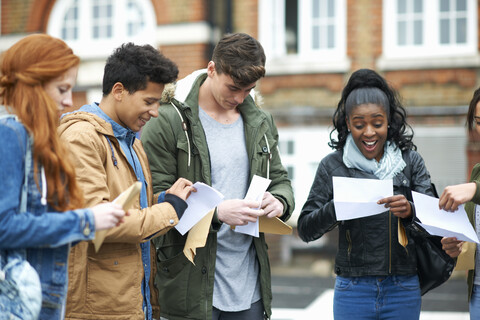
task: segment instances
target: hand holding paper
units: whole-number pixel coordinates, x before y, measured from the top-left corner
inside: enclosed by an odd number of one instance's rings
[[[451,212],[439,209],[438,199],[433,197],[416,192],[412,192],[413,199],[415,204],[416,216],[421,221],[420,225],[431,234],[446,237],[455,237],[459,240],[480,243],[475,231],[469,221],[463,205],[459,206],[457,211]]]
[[[259,218],[256,222],[252,222],[245,226],[237,226],[233,229],[237,232],[243,233],[258,237],[260,232],[283,235],[287,235],[292,233],[292,228],[277,217],[270,218],[264,215],[259,217]],[[264,195],[268,187],[271,182],[271,180],[255,175],[252,180],[245,199],[252,199],[262,201]],[[259,207],[262,207],[262,202]]]
[[[263,196],[271,182],[271,180],[255,175],[254,175],[246,195],[244,199],[259,201],[260,205],[257,209],[260,209],[262,200]],[[258,220],[255,222],[250,222],[246,225],[240,225],[235,227],[235,231],[238,232],[250,235],[257,237],[259,236],[259,225]]]
[[[196,190],[196,192],[191,193],[186,202],[188,206],[179,222],[175,227],[183,236],[188,231],[210,211],[213,209],[223,200],[224,196],[219,192],[213,188],[201,182],[196,182],[193,186]]]
[[[119,195],[113,202],[114,203],[118,204],[122,207],[125,212],[132,207],[139,195],[141,190],[142,184],[138,181],[133,184],[126,190]],[[95,237],[92,241],[95,247],[95,251],[98,252],[105,238],[106,234],[108,230],[100,230],[95,233]]]

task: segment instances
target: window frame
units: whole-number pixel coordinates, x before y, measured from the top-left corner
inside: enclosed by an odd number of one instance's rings
[[[259,39],[265,50],[267,57],[267,66],[266,64],[267,75],[280,74],[294,74],[305,73],[346,72],[350,67],[350,62],[347,56],[346,51],[347,36],[346,31],[347,24],[346,17],[346,0],[337,0],[333,1],[335,8],[335,32],[333,38],[337,43],[333,49],[312,49],[311,30],[313,19],[310,13],[313,0],[298,0],[298,52],[294,54],[287,54],[286,49],[285,10],[285,0],[280,1],[276,0],[259,0]]]
[[[467,27],[466,44],[460,44],[453,43],[447,44],[440,44],[440,18],[441,14],[439,11],[440,1],[436,0],[423,0],[423,41],[422,45],[408,45],[402,46],[398,45],[397,15],[396,11],[398,0],[383,0],[383,53],[378,62],[378,66],[380,70],[398,69],[419,68],[423,69],[432,68],[458,67],[467,66],[476,66],[480,61],[478,53],[478,41],[477,18],[478,3],[474,0],[466,0],[467,6]]]
[[[64,39],[67,43],[74,51],[78,55],[83,59],[92,59],[101,58],[110,55],[115,48],[126,42],[131,41],[137,44],[154,44],[156,32],[156,19],[153,6],[150,0],[111,0],[112,10],[112,38],[94,38],[93,31],[94,22],[93,11],[94,0],[77,0],[78,10],[78,35],[77,39]],[[65,15],[75,0],[58,0],[52,9],[47,28],[47,33],[53,36],[61,38],[65,20]],[[132,36],[128,36],[127,24],[132,20],[128,19],[127,8],[127,4],[132,1],[142,10],[144,27],[142,31]],[[123,23],[118,23],[118,21],[123,21]]]

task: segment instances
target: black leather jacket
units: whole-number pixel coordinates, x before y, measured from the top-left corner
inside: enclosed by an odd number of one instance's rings
[[[399,219],[389,211],[369,217],[343,221],[337,221],[334,207],[332,177],[337,176],[358,178],[379,179],[373,175],[360,170],[347,168],[342,161],[343,151],[336,151],[326,156],[320,163],[308,198],[302,209],[298,222],[298,231],[300,238],[306,242],[320,239],[325,233],[339,226],[339,246],[335,263],[335,273],[342,276],[352,277],[372,275],[409,275],[416,274],[416,259],[414,243],[409,234],[411,230],[411,223],[415,216],[415,210],[412,202],[410,189],[425,194],[433,196],[430,177],[422,158],[416,151],[408,150],[402,153],[407,167],[393,178],[394,194],[403,194],[409,199],[412,206],[412,218],[404,219]],[[405,248],[398,243],[397,224],[399,220],[405,225],[409,242]]]

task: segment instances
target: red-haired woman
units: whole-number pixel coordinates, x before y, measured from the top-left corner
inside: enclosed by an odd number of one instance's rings
[[[34,34],[21,39],[2,55],[0,81],[0,177],[0,255],[4,264],[7,255],[22,251],[39,276],[42,292],[41,309],[39,319],[62,319],[67,291],[67,262],[71,243],[94,239],[95,231],[113,227],[122,222],[125,213],[119,206],[111,203],[102,204],[88,209],[82,209],[83,195],[76,183],[74,166],[69,162],[69,153],[56,133],[59,115],[64,108],[72,105],[72,88],[75,83],[80,60],[63,41],[44,34]],[[18,310],[17,319],[36,312],[34,307],[29,310]],[[7,301],[0,301],[0,315],[8,311]],[[40,305],[39,301],[32,299],[31,306]]]

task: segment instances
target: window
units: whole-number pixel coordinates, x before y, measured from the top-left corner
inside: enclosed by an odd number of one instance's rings
[[[349,66],[346,55],[346,15],[345,0],[259,0],[259,25],[260,39],[268,56],[267,63],[267,73],[297,73],[341,71],[346,71]]]
[[[75,52],[83,58],[96,58],[108,56],[116,47],[125,42],[131,41],[139,44],[150,43],[155,39],[155,29],[156,25],[154,11],[151,0],[60,0],[55,3],[49,20],[48,33],[63,39],[70,45]]]
[[[384,59],[415,59],[420,64],[430,67],[437,62],[431,58],[449,58],[449,62],[438,60],[440,67],[449,66],[444,64],[468,64],[472,62],[464,57],[471,56],[477,62],[477,2],[473,0],[383,0],[383,45]]]

